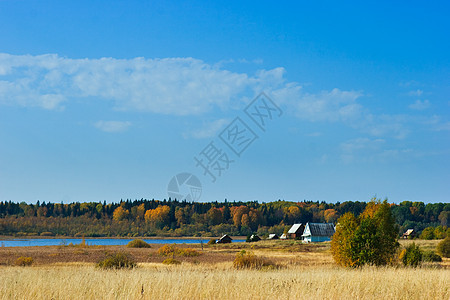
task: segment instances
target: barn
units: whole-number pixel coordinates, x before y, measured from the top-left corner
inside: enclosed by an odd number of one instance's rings
[[[308,222],[306,225],[302,235],[302,240],[305,242],[320,242],[329,241],[331,240],[331,236],[335,233],[335,228],[333,224],[331,223],[312,223]]]
[[[295,224],[289,229],[288,234],[291,239],[301,239],[305,228],[305,225],[301,223],[297,224]]]

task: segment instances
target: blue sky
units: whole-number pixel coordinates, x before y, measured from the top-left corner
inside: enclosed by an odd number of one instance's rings
[[[292,1],[281,5],[264,1],[245,3],[234,1],[209,2],[191,1],[79,1],[68,4],[57,1],[4,1],[0,2],[0,201],[118,201],[122,199],[167,198],[168,184],[172,177],[183,172],[191,173],[202,182],[201,201],[246,200],[271,201],[281,199],[297,201],[308,200],[333,202],[351,200],[367,201],[374,196],[396,201],[448,202],[450,189],[450,37],[450,5],[445,1],[426,3],[422,1],[349,1],[343,4],[332,1]],[[257,137],[238,157],[219,137],[231,129],[237,116]],[[232,161],[214,182],[195,161],[211,143]],[[281,112],[266,119],[264,131],[243,111],[263,91]]]

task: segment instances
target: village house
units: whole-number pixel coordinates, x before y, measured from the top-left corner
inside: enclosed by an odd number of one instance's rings
[[[299,224],[295,224],[290,228],[288,232],[288,236],[292,239],[301,239],[305,228],[305,225],[304,225],[300,223]]]
[[[270,240],[279,239],[279,236],[276,234],[269,234],[268,238],[266,239]]]
[[[254,235],[254,234],[250,236],[248,240],[248,241],[252,242],[256,242],[261,240],[261,239],[258,235]]]
[[[224,235],[219,239],[215,242],[218,243],[230,243],[232,242],[232,238],[226,234]]]
[[[331,223],[312,223],[308,222],[306,225],[302,235],[302,240],[305,242],[320,242],[329,241],[331,240],[331,236],[335,233],[335,228],[333,224]]]
[[[403,232],[402,238],[405,239],[412,239],[416,237],[416,231],[415,233],[414,229],[408,229],[404,234]]]

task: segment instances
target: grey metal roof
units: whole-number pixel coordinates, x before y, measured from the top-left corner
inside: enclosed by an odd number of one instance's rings
[[[296,233],[302,225],[300,222],[299,224],[295,224],[289,229],[288,233],[291,234]]]
[[[307,223],[304,233],[302,236],[307,236],[309,235],[314,236],[331,236],[335,233],[335,229],[333,224],[331,223]]]

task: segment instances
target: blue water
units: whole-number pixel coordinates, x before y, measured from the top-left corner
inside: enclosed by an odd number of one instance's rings
[[[67,245],[70,243],[77,244],[81,243],[82,239],[72,238],[60,239],[59,237],[54,239],[10,239],[0,240],[0,247],[13,247],[36,246],[44,246]],[[142,239],[146,242],[152,244],[184,244],[182,243],[191,244],[198,244],[202,242],[206,244],[210,239]],[[94,238],[90,239],[86,238],[85,240],[87,245],[125,245],[133,239],[103,238]],[[232,242],[244,242],[245,240],[241,239],[237,239]]]

